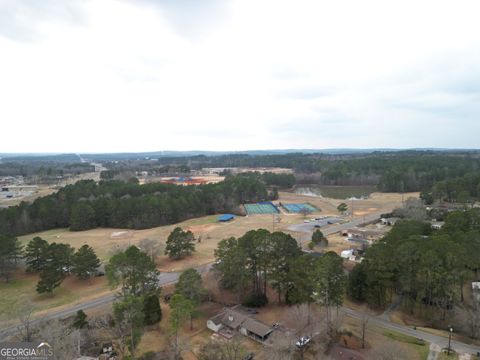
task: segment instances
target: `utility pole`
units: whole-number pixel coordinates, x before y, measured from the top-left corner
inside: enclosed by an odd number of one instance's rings
[[[450,326],[449,331],[449,339],[447,352],[449,356],[450,355],[451,349],[451,338],[453,331],[453,327]]]
[[[354,216],[354,202],[353,197],[352,195],[351,202],[351,218],[353,222]]]

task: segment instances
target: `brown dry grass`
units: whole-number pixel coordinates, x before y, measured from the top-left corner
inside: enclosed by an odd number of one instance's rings
[[[201,242],[197,243],[194,255],[178,261],[174,261],[163,255],[158,257],[157,266],[162,271],[179,271],[202,264],[214,261],[214,250],[220,240],[233,236],[238,237],[250,230],[262,228],[273,230],[273,215],[254,215],[246,217],[237,217],[234,221],[226,223],[217,223],[217,216],[207,216],[182,222],[177,224],[142,230],[133,230],[102,228],[79,232],[71,232],[66,229],[57,229],[23,236],[19,238],[24,245],[35,236],[39,236],[50,242],[63,242],[78,248],[85,244],[92,246],[103,261],[107,261],[113,252],[131,245],[138,244],[142,239],[149,238],[164,244],[170,232],[177,226],[191,230],[197,238],[201,237]],[[53,298],[40,301],[40,310],[50,309],[68,305],[73,302],[78,302],[102,293],[108,290],[105,280],[95,280],[92,286],[77,282],[73,278],[66,280],[58,290]],[[358,210],[369,212],[373,211],[386,212],[401,204],[402,194],[391,194],[373,193],[369,199],[356,201],[355,205]],[[281,192],[279,201],[286,202],[309,202],[323,210],[322,214],[337,214],[336,207],[341,201],[336,199],[309,197],[285,192]],[[35,285],[36,281],[33,277],[26,280],[22,278],[18,286],[2,286],[1,290],[5,298],[31,300],[36,301]],[[303,222],[303,216],[298,214],[281,214],[275,217],[280,221],[275,223],[275,230],[284,231],[293,235],[298,240],[308,240],[309,234],[296,233],[286,230],[289,225]],[[353,246],[336,234],[329,236],[329,247],[325,250],[331,250],[338,252]],[[406,199],[413,194],[405,194]],[[0,311],[2,306],[0,301]]]

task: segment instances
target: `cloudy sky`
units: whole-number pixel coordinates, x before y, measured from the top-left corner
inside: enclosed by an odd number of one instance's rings
[[[1,123],[0,152],[96,152],[178,150],[225,150],[311,148],[433,147],[480,148],[480,1],[398,0],[338,0],[332,1],[310,0],[0,0],[0,115]]]

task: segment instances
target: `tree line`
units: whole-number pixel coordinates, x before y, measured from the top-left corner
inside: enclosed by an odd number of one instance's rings
[[[480,161],[476,152],[416,151],[400,151],[398,152],[375,152],[368,154],[354,154],[334,155],[317,153],[313,154],[293,153],[287,154],[265,155],[232,154],[215,156],[165,157],[158,160],[159,164],[182,165],[187,165],[194,169],[200,169],[204,167],[280,167],[293,169],[299,178],[312,178],[317,183],[327,185],[377,185],[380,191],[393,192],[430,191],[433,185],[437,182],[464,176],[468,173],[475,173],[479,167]]]
[[[225,212],[238,213],[240,204],[268,200],[269,196],[265,183],[253,176],[233,176],[220,183],[195,186],[181,186],[156,183],[141,185],[135,182],[107,181],[95,182],[91,180],[83,180],[64,187],[56,193],[37,199],[31,204],[23,202],[19,205],[0,210],[0,233],[14,236],[56,228],[67,227],[74,231],[91,229],[97,227],[116,227],[138,229],[148,228],[180,222],[191,218]]]
[[[92,248],[85,244],[76,251],[68,244],[54,242],[50,243],[39,237],[34,237],[24,248],[20,243],[16,237],[0,235],[0,276],[7,282],[12,278],[12,274],[18,264],[20,259],[24,259],[27,272],[40,274],[40,278],[36,288],[38,293],[52,293],[54,289],[58,287],[69,274],[73,274],[82,280],[87,280],[97,275],[97,271],[100,265],[100,261]]]
[[[411,312],[419,311],[420,315],[431,316],[435,311],[443,319],[455,304],[464,304],[464,285],[478,277],[480,263],[480,209],[473,209],[466,211],[451,212],[446,218],[444,227],[438,231],[433,231],[428,223],[412,220],[405,220],[397,222],[390,232],[380,241],[367,249],[364,260],[355,266],[349,276],[348,294],[355,300],[364,301],[374,307],[385,307],[390,303],[395,294],[402,295],[404,308]]]
[[[345,286],[345,277],[342,264],[342,260],[336,253],[328,252],[319,258],[303,253],[295,240],[291,235],[281,232],[271,233],[264,229],[249,231],[239,238],[230,238],[222,240],[215,251],[216,262],[214,266],[214,271],[221,286],[236,293],[240,302],[248,306],[263,306],[268,302],[267,293],[268,285],[277,292],[279,302],[290,304],[315,303],[321,304],[327,307],[338,306],[342,305]]]

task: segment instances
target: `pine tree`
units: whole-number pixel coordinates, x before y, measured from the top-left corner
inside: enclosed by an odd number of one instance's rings
[[[72,272],[79,278],[83,280],[88,279],[95,275],[96,271],[100,265],[100,261],[94,251],[93,248],[87,245],[83,245],[74,255],[72,260],[73,266]]]
[[[152,325],[157,323],[161,321],[162,317],[162,311],[160,305],[159,299],[157,294],[151,294],[153,295],[148,295],[144,297],[143,307],[144,319],[144,325]]]
[[[3,235],[0,235],[0,276],[4,278],[7,283],[10,279],[12,273],[16,266],[17,260],[22,254],[22,247],[20,243],[17,238]]]
[[[79,330],[84,328],[88,326],[87,315],[83,310],[78,310],[74,319],[73,324],[72,322],[72,327]]]
[[[40,271],[44,268],[46,264],[47,256],[48,242],[40,237],[34,237],[27,245],[25,252],[25,256],[27,268],[26,267],[27,272],[36,272]]]
[[[180,276],[178,281],[175,286],[175,293],[180,294],[197,305],[200,304],[206,295],[206,290],[203,286],[201,276],[196,269],[191,268],[184,271]]]
[[[88,202],[82,201],[73,206],[72,211],[70,218],[70,230],[74,231],[78,231],[90,229],[96,227],[95,211],[91,205]]]
[[[54,266],[49,266],[43,270],[40,274],[40,279],[37,285],[36,289],[39,294],[46,293],[52,293],[54,289],[58,287],[62,282],[65,276],[63,270],[59,269]]]

